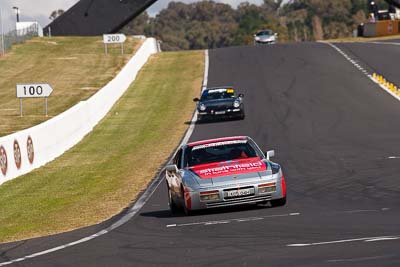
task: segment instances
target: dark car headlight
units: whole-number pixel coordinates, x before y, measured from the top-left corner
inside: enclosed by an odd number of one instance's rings
[[[206,106],[204,104],[200,104],[199,107],[200,112],[201,111],[205,111],[206,110]]]
[[[236,100],[235,100],[233,104],[234,108],[239,108],[240,106],[240,101]]]

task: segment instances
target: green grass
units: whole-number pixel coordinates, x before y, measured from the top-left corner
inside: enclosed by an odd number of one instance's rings
[[[141,44],[139,40],[129,38],[125,46],[125,55],[120,55],[120,50],[116,47],[111,48],[109,55],[105,55],[101,37],[58,37],[54,38],[35,38],[23,44],[14,46],[11,52],[0,58],[0,97],[1,101],[0,112],[0,137],[32,126],[44,121],[66,110],[80,101],[88,98],[101,88],[115,76]],[[49,99],[49,117],[44,117],[44,99],[23,99],[24,118],[19,116],[19,103],[16,97],[16,83],[48,83],[55,89]]]
[[[195,51],[193,52],[179,52],[158,54],[152,57],[139,74],[136,81],[102,121],[83,141],[59,158],[40,169],[11,181],[0,186],[0,242],[5,242],[63,232],[100,222],[111,217],[119,212],[136,198],[139,192],[145,188],[174,149],[178,144],[188,126],[185,122],[191,119],[194,108],[193,97],[198,96],[203,76],[203,52]]]

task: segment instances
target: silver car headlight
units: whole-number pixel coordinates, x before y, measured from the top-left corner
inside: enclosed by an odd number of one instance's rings
[[[202,111],[205,111],[206,110],[206,106],[204,104],[200,104],[199,108],[201,112]]]
[[[240,103],[237,99],[235,102],[234,100],[233,106],[236,108],[240,107]]]
[[[258,189],[259,193],[271,193],[276,192],[277,186],[276,188],[276,183],[274,182],[270,182],[272,183],[267,183],[258,185]]]
[[[205,201],[211,201],[218,200],[220,199],[219,192],[218,190],[214,190],[212,191],[200,192],[200,200],[204,202]]]

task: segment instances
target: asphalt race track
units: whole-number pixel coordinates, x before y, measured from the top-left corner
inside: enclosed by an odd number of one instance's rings
[[[359,43],[341,43],[335,44],[340,48],[344,50],[350,56],[358,61],[366,69],[371,73],[374,72],[384,76],[386,79],[400,86],[400,77],[399,72],[400,68],[398,64],[400,51],[400,40],[390,40],[392,41],[381,42]]]
[[[210,51],[209,86],[231,85],[245,95],[246,117],[244,121],[213,122],[196,125],[191,140],[237,135],[250,135],[264,150],[275,149],[277,155],[274,160],[282,164],[288,187],[288,204],[277,208],[249,206],[205,212],[192,216],[171,216],[168,209],[166,186],[162,183],[140,212],[133,219],[114,231],[85,243],[16,263],[11,266],[308,266],[400,266],[400,102],[382,90],[329,45],[317,43],[228,48]],[[99,225],[62,235],[0,246],[0,263],[75,240],[100,229],[105,225]],[[369,57],[364,60],[371,66],[379,66],[381,57]]]

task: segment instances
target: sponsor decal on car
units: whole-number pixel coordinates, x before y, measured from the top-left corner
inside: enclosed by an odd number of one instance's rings
[[[228,90],[224,88],[221,88],[217,89],[211,89],[206,91],[206,93],[223,93],[227,91]]]
[[[218,142],[204,144],[195,146],[192,149],[192,151],[199,150],[197,149],[202,149],[211,147],[215,147],[219,146],[235,144],[245,144],[249,141],[245,140],[230,140],[226,141]]]
[[[245,140],[247,139],[243,136],[235,136],[233,137],[229,137],[213,139],[200,141],[189,143],[188,142],[188,146],[193,147],[198,146],[203,144],[207,144],[219,142],[222,142],[234,140]]]
[[[216,163],[206,164],[195,166],[191,168],[200,178],[204,179],[208,179],[225,176],[241,174],[252,172],[261,172],[266,170],[266,165],[261,159],[257,157],[255,158],[241,159],[232,161],[222,162]]]

